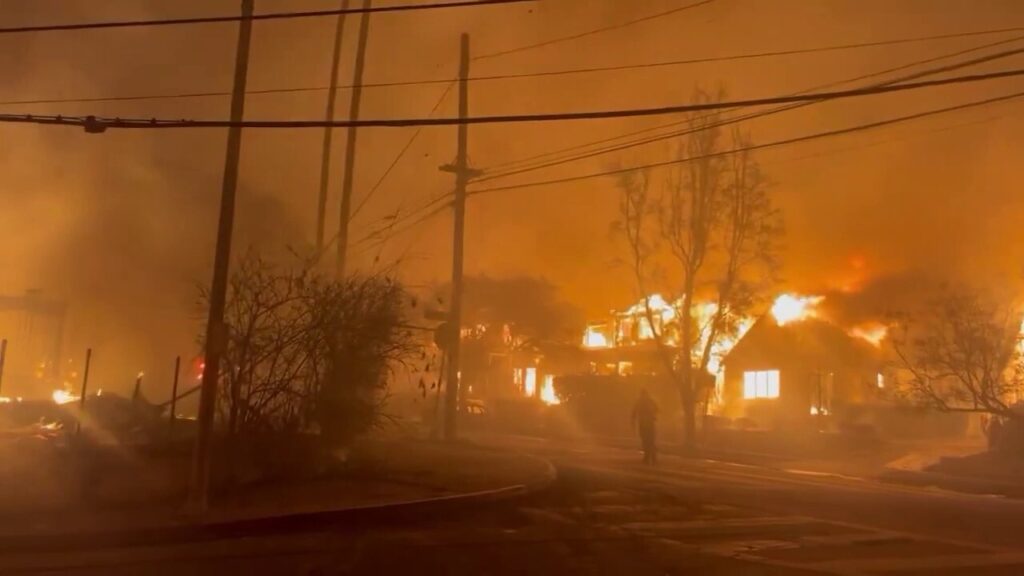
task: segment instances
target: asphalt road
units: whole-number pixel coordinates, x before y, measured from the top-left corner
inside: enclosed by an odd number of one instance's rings
[[[106,549],[27,552],[0,549],[0,574],[318,574],[631,574],[1024,574],[1024,502],[875,483],[863,480],[664,456],[657,467],[644,467],[634,451],[518,438],[497,441],[504,446],[550,458],[559,469],[559,480],[552,489],[522,501],[435,517],[413,518],[399,525],[345,528],[166,546],[111,547]]]

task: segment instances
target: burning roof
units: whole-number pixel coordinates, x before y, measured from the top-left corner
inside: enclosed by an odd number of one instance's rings
[[[726,365],[737,362],[752,363],[766,362],[774,365],[781,359],[808,366],[832,367],[858,365],[879,365],[881,353],[877,347],[867,340],[854,335],[849,331],[820,318],[809,318],[801,321],[780,323],[772,316],[766,316],[760,319],[732,349],[724,361]]]
[[[712,357],[708,367],[714,373],[719,372],[721,362],[745,336],[753,326],[768,325],[782,334],[799,335],[782,337],[783,342],[794,337],[816,341],[823,346],[836,346],[840,353],[853,341],[857,348],[879,348],[888,334],[887,326],[879,321],[868,321],[852,326],[842,326],[830,320],[823,309],[826,297],[817,295],[780,294],[761,318],[743,317],[733,319],[733,331],[719,336],[712,347]],[[614,312],[604,321],[589,324],[582,337],[582,347],[590,350],[624,348],[650,343],[659,339],[666,345],[678,346],[677,319],[681,317],[680,301],[670,301],[657,293],[620,312]],[[702,348],[708,337],[708,327],[717,310],[717,304],[713,302],[700,302],[694,305],[693,315],[698,325],[699,335],[695,348]]]

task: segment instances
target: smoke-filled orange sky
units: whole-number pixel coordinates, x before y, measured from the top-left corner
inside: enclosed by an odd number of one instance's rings
[[[68,128],[3,125],[0,187],[0,295],[36,288],[69,301],[73,311],[70,345],[99,349],[98,377],[130,383],[135,368],[158,369],[177,353],[194,353],[196,285],[209,279],[225,140],[223,130],[112,131],[96,136]],[[819,292],[922,268],[1016,284],[1024,251],[1024,201],[1020,197],[1021,102],[1013,101],[855,135],[763,151],[757,156],[774,183],[773,194],[786,223],[782,277],[788,289]],[[473,62],[472,75],[493,75],[733,55],[1024,25],[1024,3],[1014,0],[718,0],[705,6],[577,40]],[[603,178],[473,197],[467,214],[467,273],[544,276],[591,315],[623,305],[635,297],[629,273],[615,265],[623,246],[608,231],[619,201],[614,179]],[[1005,39],[1012,33],[843,51],[581,75],[473,82],[471,114],[549,112],[654,106],[686,102],[695,87],[725,87],[730,99],[787,93]],[[236,24],[0,35],[0,101],[230,90]],[[530,4],[373,16],[365,82],[450,78],[456,74],[459,32],[468,32],[478,55],[599,28],[687,4],[684,0],[543,0]],[[272,250],[312,242],[322,133],[318,130],[251,130],[244,137],[236,254],[255,244]],[[1020,91],[1024,81],[1013,79],[824,103],[745,124],[755,141],[764,142]],[[334,19],[256,22],[249,81],[250,90],[326,84]],[[452,188],[451,176],[436,169],[455,155],[455,128],[425,128],[353,225],[356,240],[397,210],[409,211]],[[663,118],[471,127],[470,160],[479,168],[677,120]],[[238,2],[204,0],[7,0],[1,8],[5,25],[234,13]],[[381,263],[401,259],[400,274],[413,285],[444,280],[450,271],[450,215],[444,214],[389,239],[379,254]],[[0,106],[2,112],[221,119],[228,117],[227,97]],[[363,118],[426,116],[446,87],[441,84],[366,89]],[[414,129],[361,130],[355,195],[359,202],[393,160]],[[548,179],[667,159],[673,148],[663,142],[494,182],[494,185]],[[250,95],[246,115],[252,119],[321,119],[324,92]],[[256,0],[257,12],[337,8],[332,0]],[[358,18],[349,17],[342,83],[349,83]],[[336,223],[342,144],[337,147],[329,217]],[[354,249],[355,264],[369,268],[379,252],[364,243]],[[1020,67],[1023,55],[969,69],[974,72]],[[447,95],[438,114],[455,114],[455,94]],[[349,93],[340,91],[338,110],[344,116]]]

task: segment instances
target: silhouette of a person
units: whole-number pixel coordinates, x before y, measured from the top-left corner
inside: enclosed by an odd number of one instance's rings
[[[648,464],[655,464],[657,460],[656,433],[656,424],[658,408],[646,389],[642,389],[639,397],[634,405],[632,415],[632,422],[640,437],[643,453],[643,463]]]

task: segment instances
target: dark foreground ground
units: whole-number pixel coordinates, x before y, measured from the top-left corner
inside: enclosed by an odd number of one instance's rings
[[[40,552],[0,547],[0,573],[7,574],[475,574],[930,574],[1023,574],[1024,566],[1024,501],[887,485],[848,478],[667,457],[655,469],[642,467],[633,452],[609,448],[559,445],[537,440],[505,439],[492,442],[552,459],[561,477],[550,490],[516,501],[397,522],[178,544]]]

